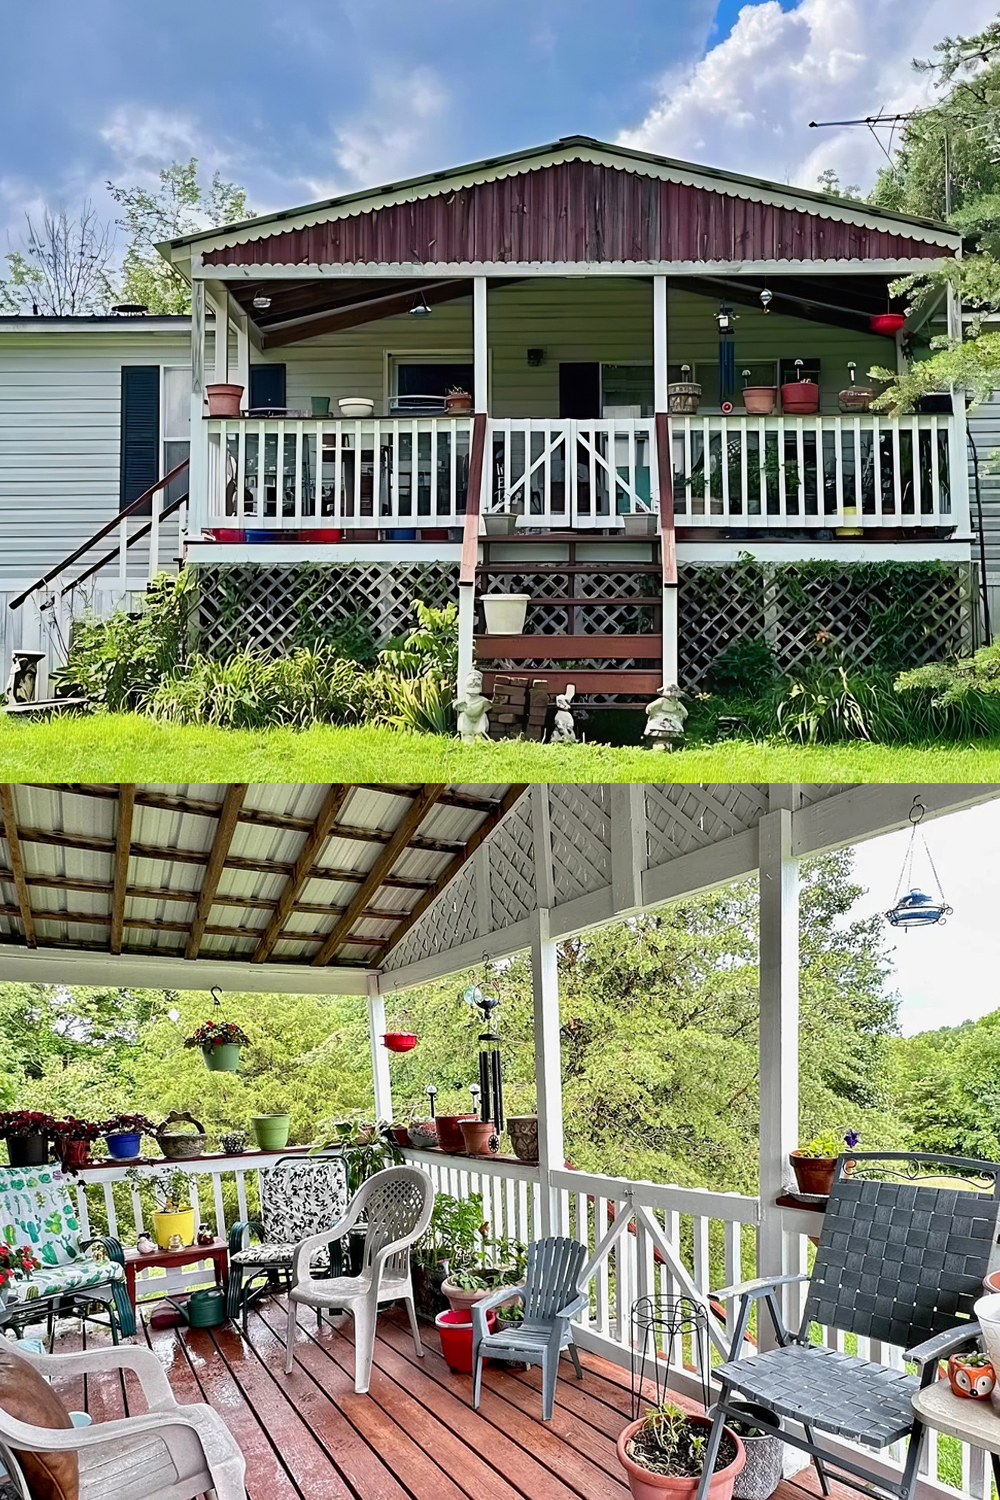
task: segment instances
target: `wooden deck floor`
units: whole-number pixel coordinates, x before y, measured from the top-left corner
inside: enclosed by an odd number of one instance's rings
[[[290,1375],[283,1374],[284,1307],[278,1300],[264,1302],[251,1316],[249,1342],[231,1325],[211,1331],[145,1329],[143,1335],[161,1358],[179,1401],[207,1401],[224,1417],[246,1456],[249,1500],[621,1500],[628,1492],[615,1452],[615,1437],[629,1418],[629,1372],[583,1352],[584,1380],[578,1383],[567,1360],[552,1422],[540,1421],[539,1373],[488,1368],[479,1412],[471,1408],[471,1378],[451,1373],[441,1356],[434,1327],[424,1328],[425,1356],[419,1360],[403,1322],[394,1312],[381,1316],[370,1395],[354,1393],[352,1324],[318,1330],[307,1314],[300,1323],[296,1365]],[[61,1391],[73,1409],[86,1409],[99,1422],[144,1409],[136,1386],[116,1375],[62,1382]],[[812,1469],[780,1486],[776,1500],[810,1500],[819,1492]]]

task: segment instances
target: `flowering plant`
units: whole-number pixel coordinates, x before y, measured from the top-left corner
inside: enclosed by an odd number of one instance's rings
[[[152,1135],[156,1134],[156,1125],[145,1116],[140,1114],[127,1114],[123,1113],[111,1117],[100,1124],[99,1129],[99,1134],[106,1135],[122,1133],[134,1133]]]
[[[219,1045],[249,1045],[249,1038],[239,1025],[234,1022],[209,1020],[200,1025],[193,1034],[185,1039],[184,1045],[188,1048],[207,1048]]]
[[[43,1112],[23,1110],[13,1110],[0,1113],[0,1139],[7,1139],[32,1135],[43,1135],[48,1137],[54,1134],[55,1120],[51,1115]]]
[[[28,1276],[39,1264],[29,1246],[14,1246],[0,1245],[0,1288],[2,1288],[18,1274]]]
[[[104,1132],[103,1125],[99,1122],[90,1121],[70,1116],[55,1122],[53,1129],[53,1134],[58,1140],[92,1142],[98,1139]]]

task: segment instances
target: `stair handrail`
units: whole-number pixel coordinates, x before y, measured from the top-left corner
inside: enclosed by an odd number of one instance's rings
[[[62,587],[58,594],[60,598],[71,592],[112,562],[118,554],[117,546],[104,555],[86,571]],[[161,511],[158,519],[161,523],[189,502],[189,491],[185,493],[167,506]],[[130,547],[144,538],[152,529],[152,520],[126,539],[126,548]]]
[[[119,512],[104,526],[59,563],[12,600],[8,607],[13,610],[18,609],[37,590],[44,587],[87,552],[149,500],[159,490],[167,485],[189,467],[189,459],[185,458],[177,465]]]

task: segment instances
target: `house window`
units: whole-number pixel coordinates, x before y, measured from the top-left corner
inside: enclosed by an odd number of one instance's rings
[[[654,403],[653,368],[651,364],[602,364],[601,369],[601,390],[602,412],[604,417],[646,417],[653,415]]]
[[[161,476],[169,472],[190,455],[191,371],[189,366],[162,368],[162,397],[161,401],[162,439]],[[184,494],[188,488],[188,476],[186,471],[174,479],[166,488],[163,495],[163,504],[167,505]]]
[[[269,410],[284,412],[286,405],[286,366],[282,362],[273,364],[251,364],[249,371],[249,408],[254,411]]]

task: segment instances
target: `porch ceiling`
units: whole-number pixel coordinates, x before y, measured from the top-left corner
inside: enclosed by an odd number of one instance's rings
[[[376,276],[371,278],[353,277],[336,280],[251,281],[234,285],[231,289],[234,299],[260,330],[262,347],[281,347],[324,333],[343,331],[370,322],[409,311],[421,295],[430,306],[472,295],[472,282],[467,278],[439,279],[390,279]],[[254,297],[262,292],[272,300],[269,308],[261,311],[253,306]]]
[[[765,285],[772,294],[771,311],[865,333],[870,332],[870,316],[890,310],[888,291],[892,275],[853,274],[831,276],[804,274],[788,275],[780,272],[769,276],[737,276],[713,275],[672,278],[670,285],[698,294],[719,298],[760,309],[760,294]],[[902,309],[902,299],[894,299],[891,310]]]
[[[183,784],[4,784],[0,789],[0,811],[6,858],[1,874],[0,958],[24,948],[161,960],[182,960],[203,967],[280,971],[283,990],[296,972],[313,973],[308,988],[336,989],[314,971],[369,970],[445,887],[525,788],[509,785]]]

